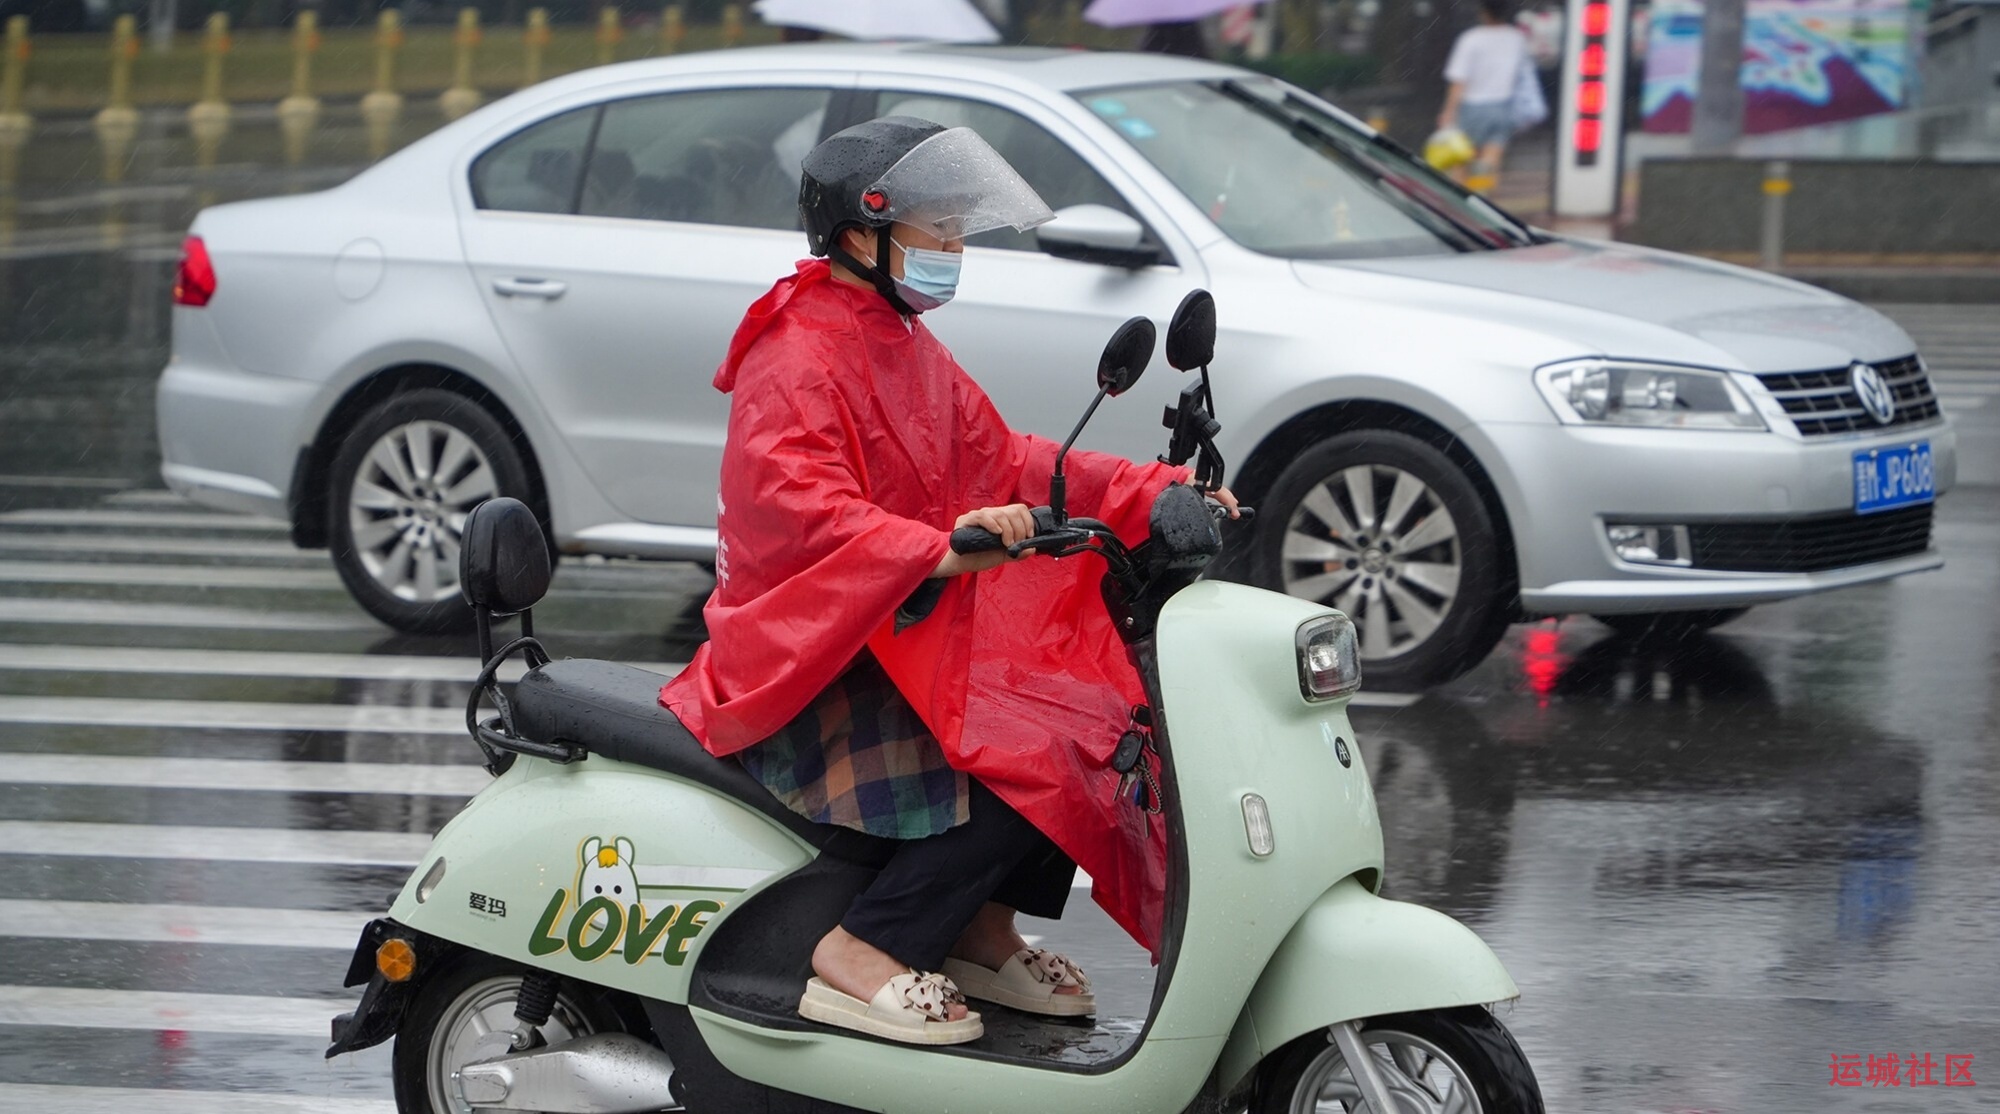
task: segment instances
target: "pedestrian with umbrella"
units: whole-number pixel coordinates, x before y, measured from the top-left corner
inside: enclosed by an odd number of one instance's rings
[[[1146,26],[1139,50],[1203,58],[1210,57],[1201,28],[1201,20],[1241,4],[1241,0],[1094,0],[1084,12],[1085,20],[1104,27]]]

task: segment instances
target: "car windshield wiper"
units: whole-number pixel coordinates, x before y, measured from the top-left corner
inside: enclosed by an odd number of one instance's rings
[[[1383,194],[1462,250],[1495,250],[1534,242],[1532,235],[1514,236],[1500,229],[1484,227],[1461,218],[1446,199],[1428,185],[1371,156],[1299,109],[1286,110],[1233,81],[1218,83],[1224,95],[1286,126],[1293,135],[1383,188]],[[1394,147],[1383,141],[1386,149],[1394,151]]]
[[[1498,232],[1512,240],[1517,247],[1545,242],[1529,226],[1482,196],[1451,183],[1450,188],[1459,194],[1459,200],[1469,205],[1476,205],[1491,211],[1503,224],[1499,229],[1463,222],[1429,180],[1410,177],[1386,167],[1382,171],[1391,184],[1410,190],[1412,197],[1436,208],[1440,215],[1483,236]],[[1350,144],[1351,140],[1320,122],[1315,110],[1295,94],[1287,92],[1283,101],[1296,118],[1309,125],[1323,139],[1337,145]],[[1424,165],[1418,157],[1379,131],[1368,138],[1369,145],[1387,152],[1399,162],[1419,166]],[[1372,158],[1366,158],[1371,164],[1380,165]]]

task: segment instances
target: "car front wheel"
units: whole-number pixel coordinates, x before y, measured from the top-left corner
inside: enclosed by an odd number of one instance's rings
[[[1360,429],[1329,437],[1303,452],[1274,482],[1260,509],[1252,560],[1252,579],[1261,586],[1340,609],[1357,628],[1365,686],[1380,690],[1412,690],[1451,679],[1483,659],[1506,629],[1508,601],[1502,599],[1501,550],[1490,513],[1465,473],[1437,448],[1405,433]]]
[[[394,395],[366,414],[346,436],[334,459],[329,496],[329,534],[335,566],[353,597],[373,616],[405,633],[458,633],[472,628],[472,612],[459,593],[460,531],[471,508],[493,496],[532,499],[526,464],[508,431],[479,403],[448,390],[424,389]]]

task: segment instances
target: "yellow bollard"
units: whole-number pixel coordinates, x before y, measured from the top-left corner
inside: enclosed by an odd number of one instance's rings
[[[297,13],[294,26],[293,45],[294,61],[291,93],[280,101],[276,109],[281,131],[285,142],[287,162],[296,167],[304,160],[308,137],[315,126],[321,107],[320,100],[311,93],[311,61],[321,44],[316,12],[308,10]]]
[[[32,130],[32,119],[21,108],[27,60],[30,54],[28,17],[17,15],[8,19],[5,30],[3,70],[0,74],[0,242],[12,242],[15,222],[15,188],[20,152]]]
[[[380,12],[376,37],[377,65],[375,88],[361,99],[360,110],[368,129],[371,158],[378,159],[387,153],[393,131],[403,109],[403,97],[395,91],[394,68],[395,55],[403,43],[399,12],[393,8]]]
[[[1387,136],[1390,126],[1390,120],[1387,110],[1379,105],[1370,109],[1366,121],[1367,125],[1377,132]]]
[[[102,148],[104,160],[103,178],[108,184],[122,181],[131,148],[136,139],[140,118],[131,101],[131,67],[140,50],[135,16],[128,14],[116,18],[112,35],[109,103],[93,118],[93,126]]]
[[[1065,43],[1072,46],[1081,44],[1084,32],[1081,4],[1080,0],[1066,0],[1063,11],[1064,30],[1063,31]]]
[[[204,170],[212,168],[221,144],[229,131],[231,111],[222,94],[224,58],[230,49],[229,20],[226,13],[216,12],[207,17],[203,46],[206,57],[202,98],[188,109],[189,129],[196,143],[198,167]]]
[[[469,113],[480,104],[481,96],[472,83],[472,73],[475,50],[482,38],[477,8],[461,8],[454,37],[455,53],[454,83],[440,96],[439,105],[445,121],[454,120]]]
[[[524,37],[525,51],[525,68],[522,88],[540,82],[543,52],[551,38],[545,9],[537,7],[528,12]]]
[[[595,37],[596,45],[596,64],[606,65],[616,61],[617,47],[624,34],[620,19],[620,13],[616,6],[606,6],[600,10],[598,24]]]
[[[687,35],[682,4],[675,3],[663,8],[660,27],[660,47],[662,54],[678,54]]]
[[[731,2],[725,5],[722,10],[721,36],[724,47],[735,47],[740,45],[744,37],[744,24],[741,4]]]

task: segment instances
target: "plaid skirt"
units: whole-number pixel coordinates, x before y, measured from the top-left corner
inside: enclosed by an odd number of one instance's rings
[[[940,745],[872,656],[865,649],[857,661],[779,733],[738,753],[742,765],[788,807],[812,821],[854,829],[885,838],[911,840],[939,834],[965,822],[970,815],[968,778],[948,765]]]

